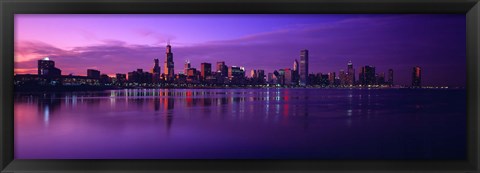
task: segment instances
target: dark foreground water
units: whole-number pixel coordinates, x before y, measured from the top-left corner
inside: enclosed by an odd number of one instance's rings
[[[38,94],[17,93],[15,99],[15,159],[63,159],[67,158],[98,159],[464,159],[466,155],[466,90],[388,89],[156,89],[122,90],[96,92],[81,92]]]

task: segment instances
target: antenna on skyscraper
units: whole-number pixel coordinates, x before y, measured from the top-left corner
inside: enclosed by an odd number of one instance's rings
[[[170,39],[167,40],[167,45],[170,45]]]

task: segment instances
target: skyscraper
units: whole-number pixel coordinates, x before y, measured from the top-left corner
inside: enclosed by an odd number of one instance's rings
[[[187,75],[188,73],[188,69],[192,68],[191,67],[190,61],[188,60],[186,60],[184,66],[184,74]]]
[[[166,47],[166,53],[165,68],[164,72],[168,79],[170,80],[174,78],[174,66],[173,55],[170,44],[168,43]]]
[[[204,81],[207,77],[207,76],[211,76],[211,64],[209,63],[201,63],[201,76]]]
[[[384,85],[385,83],[385,73],[379,73],[377,74],[376,75],[376,84],[379,85]]]
[[[160,81],[161,69],[159,65],[159,59],[154,59],[154,67],[152,69],[153,82],[155,82],[155,83]]]
[[[414,67],[413,66],[412,77],[412,86],[415,87],[421,87],[421,68],[418,66]]]
[[[252,69],[250,75],[250,77],[255,79],[256,77],[257,79],[257,70]]]
[[[355,70],[353,66],[353,64],[350,60],[347,65],[346,81],[345,84],[348,85],[355,85]]]
[[[348,82],[347,75],[343,69],[341,69],[339,73],[340,85],[347,85],[347,80]]]
[[[284,71],[284,85],[291,86],[293,83],[293,72],[290,68],[286,68]]]
[[[304,49],[305,50],[301,50],[300,55],[299,73],[299,83],[301,86],[305,86],[308,85],[308,72],[309,74],[308,65],[309,65],[308,62],[309,55],[308,54],[308,50]]]
[[[292,70],[293,74],[292,79],[294,81],[292,81],[294,85],[298,85],[299,79],[299,64],[297,60],[298,59],[295,59],[293,65],[293,72]]]
[[[61,70],[55,67],[55,63],[54,61],[49,59],[49,57],[45,57],[44,59],[38,60],[38,75],[44,77],[57,77],[61,76]]]
[[[326,73],[328,74],[328,77],[329,85],[335,85],[336,73],[335,72]]]
[[[376,78],[375,67],[366,65],[368,66],[366,66],[362,67],[359,76],[359,80],[361,85],[375,85],[376,83]]]
[[[265,81],[265,71],[260,69],[258,70],[257,71],[257,77],[259,82],[263,84]]]
[[[389,69],[388,72],[388,85],[394,85],[394,81],[393,83],[394,78],[393,69]]]

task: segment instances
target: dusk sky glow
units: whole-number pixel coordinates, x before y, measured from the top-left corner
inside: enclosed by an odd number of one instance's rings
[[[212,63],[213,68],[216,61],[225,61],[227,66],[244,66],[247,74],[253,69],[263,69],[268,73],[280,68],[292,68],[294,59],[299,59],[301,49],[308,49],[310,54],[310,73],[323,73],[334,72],[338,74],[340,69],[346,70],[348,61],[352,60],[358,76],[360,66],[369,65],[375,66],[377,72],[387,72],[390,67],[394,70],[396,84],[411,85],[412,67],[417,66],[422,67],[422,84],[433,85],[466,86],[466,22],[464,14],[380,14],[362,15],[353,14],[269,15],[189,15],[185,14],[127,15],[21,14],[16,14],[15,19],[15,74],[37,73],[37,60],[48,57],[56,62],[56,66],[61,69],[63,74],[85,75],[88,68],[97,69],[106,74],[125,73],[141,68],[150,71],[153,66],[153,58],[160,58],[162,71],[167,39],[171,42],[176,74],[183,71],[184,62],[188,59],[194,68],[199,69],[202,62]]]

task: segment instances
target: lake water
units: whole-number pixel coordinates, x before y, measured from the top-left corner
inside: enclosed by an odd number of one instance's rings
[[[271,89],[144,89],[36,94],[16,93],[15,99],[14,136],[16,159],[464,159],[466,155],[466,90],[421,89]]]

